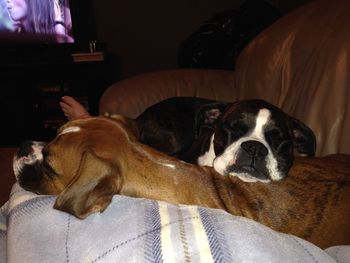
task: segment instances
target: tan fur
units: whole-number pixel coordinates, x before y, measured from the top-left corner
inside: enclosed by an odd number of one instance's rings
[[[64,134],[57,137],[46,147],[48,154],[47,163],[59,174],[51,180],[43,176],[37,191],[48,194],[59,194],[54,208],[68,212],[82,219],[92,213],[104,210],[111,201],[113,195],[117,194],[161,200],[179,204],[186,204],[223,209],[232,214],[250,218],[281,232],[297,235],[323,248],[335,245],[350,245],[350,157],[345,155],[334,155],[322,158],[303,158],[297,159],[287,178],[281,181],[268,183],[245,183],[234,177],[218,175],[212,168],[191,165],[167,156],[139,143],[134,135],[135,130],[133,124],[121,116],[114,116],[113,119],[100,117],[69,122],[62,129],[71,126],[81,126],[81,132]]]

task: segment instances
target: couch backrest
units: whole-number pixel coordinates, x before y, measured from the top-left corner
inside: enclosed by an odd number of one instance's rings
[[[350,138],[348,134],[350,127],[350,0],[322,0],[313,2],[296,10],[276,22],[252,41],[241,54],[238,60],[235,75],[235,85],[239,94],[238,98],[244,99],[251,98],[262,98],[280,107],[293,116],[305,122],[315,131],[318,141],[317,154],[321,155],[338,152],[350,153]]]

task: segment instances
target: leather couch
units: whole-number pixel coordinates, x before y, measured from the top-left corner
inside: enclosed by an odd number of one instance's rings
[[[194,96],[226,101],[233,101],[242,99],[259,98],[264,99],[278,106],[291,115],[303,121],[313,129],[317,138],[317,155],[321,156],[338,152],[350,154],[350,138],[347,134],[350,130],[350,33],[348,29],[350,22],[350,0],[319,0],[310,3],[295,10],[279,20],[256,37],[242,52],[238,58],[235,71],[213,70],[178,69],[148,73],[120,81],[111,86],[105,91],[100,100],[100,113],[121,114],[133,118],[139,115],[145,108],[165,98],[176,96]],[[2,184],[4,193],[8,194],[13,181],[5,178],[13,178],[10,158],[3,155],[13,154],[13,149],[5,149],[4,154],[0,151],[1,160],[0,167],[2,181],[9,181],[8,185]],[[5,200],[0,200],[1,205]]]

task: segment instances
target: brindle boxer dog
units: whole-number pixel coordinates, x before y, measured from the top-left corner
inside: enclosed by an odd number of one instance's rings
[[[232,175],[226,176],[220,175],[211,168],[192,165],[166,155],[138,142],[135,133],[133,123],[120,116],[116,115],[114,119],[99,117],[69,122],[60,129],[56,138],[45,146],[38,143],[27,143],[18,152],[14,158],[14,171],[20,185],[27,190],[40,194],[58,195],[54,208],[70,213],[82,219],[93,213],[105,211],[115,194],[160,200],[178,204],[198,205],[206,207],[223,209],[232,214],[249,218],[268,226],[275,230],[301,237],[323,248],[336,245],[350,245],[350,157],[346,155],[335,155],[322,158],[298,158],[288,175],[284,180],[267,183],[246,183]]]

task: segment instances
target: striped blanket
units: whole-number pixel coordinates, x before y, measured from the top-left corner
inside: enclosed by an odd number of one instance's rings
[[[231,215],[221,210],[209,209],[193,206],[174,205],[163,202],[119,196],[115,196],[112,203],[103,213],[91,215],[86,220],[80,220],[66,213],[52,209],[55,200],[55,196],[40,196],[27,192],[15,185],[9,200],[1,209],[0,238],[0,262],[29,262],[33,263],[48,262],[203,262],[336,262],[335,257],[339,260],[350,259],[350,252],[348,247],[333,247],[326,252],[311,244],[297,237],[276,232],[262,225],[248,219]]]

